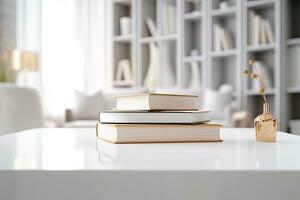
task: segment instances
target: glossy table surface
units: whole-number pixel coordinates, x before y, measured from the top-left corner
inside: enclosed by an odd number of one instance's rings
[[[61,129],[37,129],[29,130],[8,135],[0,136],[0,170],[98,170],[102,171],[109,170],[187,170],[238,170],[262,171],[269,170],[300,171],[300,137],[284,133],[278,133],[278,139],[277,143],[271,143],[255,142],[254,129],[221,129],[221,136],[224,142],[214,143],[167,143],[145,144],[113,144],[98,140],[96,138],[94,129],[71,129],[67,128]]]

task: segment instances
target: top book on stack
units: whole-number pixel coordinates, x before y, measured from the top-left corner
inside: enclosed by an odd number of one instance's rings
[[[153,111],[191,111],[198,110],[198,96],[190,95],[165,94],[148,93],[146,94],[134,94],[128,95],[116,96],[116,110],[132,110]]]

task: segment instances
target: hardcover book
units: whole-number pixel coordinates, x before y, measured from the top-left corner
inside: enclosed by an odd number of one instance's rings
[[[96,133],[98,138],[109,142],[116,143],[138,143],[161,142],[217,142],[221,141],[219,133],[221,125],[217,124],[208,123],[192,125],[175,124],[177,125],[167,124],[162,125],[158,124],[104,124],[98,123]]]
[[[114,98],[116,98],[116,110],[144,110],[148,111],[153,110],[167,111],[174,110],[179,110],[183,111],[192,110],[198,110],[198,96],[188,95],[165,94],[160,94],[148,93],[146,94],[138,94],[118,96]]]

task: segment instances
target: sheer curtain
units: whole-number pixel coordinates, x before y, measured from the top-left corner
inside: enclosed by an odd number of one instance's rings
[[[88,92],[93,92],[100,89],[103,84],[103,67],[105,63],[105,45],[104,30],[105,10],[106,0],[42,0],[42,78],[43,86],[47,89],[55,89],[68,91],[73,90],[78,90]]]
[[[64,114],[65,108],[72,108],[73,104],[73,97],[72,95],[74,90],[81,91],[89,94],[98,91],[104,87],[104,68],[106,61],[105,23],[106,9],[106,0],[42,0],[41,37],[41,47],[42,53],[41,57],[42,73],[42,83],[44,90],[45,105],[48,118],[54,118],[55,120]]]

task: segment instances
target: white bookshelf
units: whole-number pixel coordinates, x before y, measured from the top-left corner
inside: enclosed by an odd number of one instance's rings
[[[300,83],[299,79],[300,71],[300,57],[299,59],[300,51],[300,39],[299,18],[300,2],[295,0],[287,0],[283,2],[283,17],[284,27],[283,38],[286,39],[282,41],[283,53],[283,82],[283,91],[286,95],[283,95],[282,102],[287,110],[284,114],[285,127],[289,128],[290,120],[300,120],[300,109],[299,105],[300,99]]]
[[[209,47],[210,83],[210,87],[217,90],[222,84],[229,84],[233,86],[234,90],[234,99],[241,107],[241,77],[240,75],[242,71],[241,48],[242,42],[240,37],[242,32],[241,23],[242,16],[241,7],[241,1],[237,0],[228,0],[228,8],[220,8],[220,0],[212,0],[209,4]],[[228,31],[229,35],[233,42],[233,47],[229,49],[218,51],[214,48],[215,43],[214,32],[213,24],[218,24]]]
[[[182,54],[182,64],[183,68],[182,71],[183,75],[181,76],[182,80],[181,82],[181,86],[187,89],[192,76],[191,65],[194,62],[196,62],[199,68],[199,77],[201,77],[201,86],[202,88],[206,86],[208,81],[205,75],[207,72],[207,58],[206,60],[207,55],[205,53],[206,43],[204,42],[206,21],[208,13],[206,9],[206,2],[200,2],[200,4],[193,4],[187,1],[182,1],[182,21],[182,45],[183,49]],[[197,50],[198,54],[196,55],[191,55],[191,50]]]
[[[137,82],[136,78],[137,70],[136,53],[137,49],[136,44],[136,33],[134,24],[136,20],[136,10],[133,8],[136,6],[136,2],[132,0],[111,0],[112,16],[112,20],[113,24],[112,29],[112,55],[112,69],[108,71],[110,71],[111,79],[110,77],[111,83],[111,87],[123,87],[121,88],[135,87],[137,86]],[[116,80],[116,74],[119,62],[124,59],[128,59],[130,63],[131,67],[131,71],[133,79],[129,81],[124,81]],[[120,20],[123,17],[129,17],[132,19],[131,24],[131,34],[127,35],[121,35]]]
[[[244,23],[243,30],[243,66],[247,67],[249,58],[253,58],[261,62],[264,66],[271,79],[271,85],[266,92],[267,98],[270,104],[270,111],[281,121],[283,114],[280,103],[281,101],[282,90],[281,79],[281,47],[280,43],[282,34],[281,33],[281,19],[282,15],[281,10],[281,0],[246,0],[243,5],[243,17]],[[249,42],[251,31],[248,24],[250,11],[253,12],[262,19],[266,20],[271,24],[271,28],[274,36],[274,41],[272,42],[262,43],[254,45]],[[253,88],[252,80],[247,77],[243,77],[243,91],[245,91],[242,99],[243,107],[247,109],[252,115],[254,117],[262,113],[262,98],[258,93],[257,89]],[[280,128],[283,130],[284,124],[280,122]]]
[[[191,63],[195,62],[198,64],[202,87],[209,87],[215,89],[226,82],[234,86],[234,99],[242,109],[247,110],[253,117],[262,112],[262,100],[255,89],[251,88],[250,79],[242,75],[242,71],[248,64],[248,58],[254,58],[264,63],[270,72],[272,79],[272,86],[266,91],[271,105],[271,112],[279,119],[281,131],[287,129],[289,119],[300,118],[300,111],[296,114],[285,110],[296,105],[289,105],[300,99],[300,83],[284,78],[290,74],[300,75],[300,70],[296,67],[300,65],[300,61],[296,55],[300,55],[300,31],[294,29],[299,26],[289,26],[291,19],[295,25],[299,17],[290,16],[298,7],[293,4],[300,4],[295,0],[227,0],[229,6],[225,8],[218,7],[221,0],[202,0],[199,5],[193,5],[190,1],[184,0],[111,0],[113,4],[118,6],[112,6],[114,27],[112,43],[114,47],[112,55],[112,65],[114,69],[118,60],[124,57],[131,59],[134,77],[132,83],[117,83],[111,85],[115,87],[131,87],[135,88],[142,87],[149,63],[149,43],[156,43],[160,55],[157,74],[158,80],[158,87],[170,88],[177,87],[187,89],[191,76]],[[274,34],[274,42],[265,44],[253,45],[248,43],[248,13],[252,9],[257,14],[270,21],[271,27]],[[232,37],[234,45],[232,49],[220,51],[215,51],[214,47],[213,28],[213,23],[218,23],[227,29]],[[133,19],[132,35],[124,37],[119,35],[118,29],[120,16],[129,13]],[[176,27],[173,32],[165,32],[165,12],[164,8],[166,4],[172,4],[177,13],[173,17]],[[155,22],[157,33],[154,37],[150,35],[145,23],[145,18],[150,18]],[[171,84],[164,82],[170,75],[175,81]],[[166,74],[166,64],[171,67],[172,73]],[[198,55],[190,55],[191,49],[197,49]],[[288,62],[295,60],[294,65]],[[125,7],[124,12],[119,8]]]

